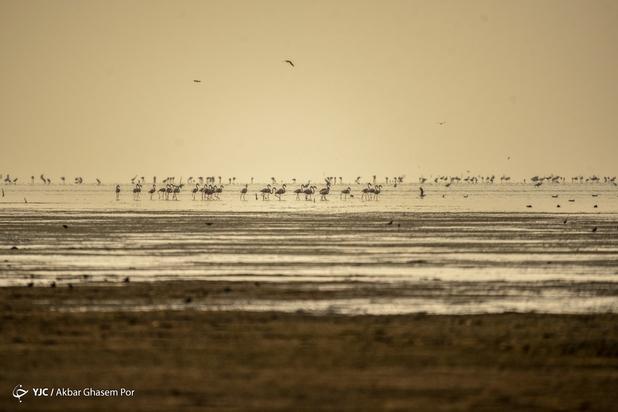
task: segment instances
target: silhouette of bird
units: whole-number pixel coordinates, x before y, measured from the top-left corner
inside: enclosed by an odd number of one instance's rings
[[[240,190],[240,199],[242,200],[246,200],[246,194],[248,190],[248,184],[246,184],[244,188]]]
[[[594,227],[592,230],[592,232],[596,232],[597,231],[597,227]]]
[[[293,67],[295,67],[292,61],[288,60],[284,60],[283,62],[288,63]]]
[[[194,83],[201,83],[201,80],[196,80],[198,79],[192,81],[196,82]]]
[[[438,124],[443,125],[447,122],[445,121],[441,121],[443,122],[438,122]]]
[[[392,225],[393,224],[393,220],[392,219],[385,225]]]
[[[423,198],[425,196],[424,191],[422,187],[418,188],[420,189],[420,197]]]
[[[286,184],[283,184],[282,187],[275,192],[275,196],[278,197],[279,200],[281,200],[281,195],[286,193]]]

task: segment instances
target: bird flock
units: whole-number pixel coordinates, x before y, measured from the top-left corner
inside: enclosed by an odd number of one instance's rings
[[[319,188],[310,181],[301,185],[293,191],[296,200],[301,200],[301,196],[307,201],[315,201],[319,195],[319,201],[328,201],[332,184],[330,180],[326,179],[325,187]],[[164,186],[159,188],[154,182],[148,191],[149,199],[154,200],[155,193],[158,200],[179,200],[180,193],[187,185],[183,183],[176,184],[168,178]],[[221,200],[220,195],[224,192],[225,185],[195,183],[191,190],[191,199],[206,201]],[[255,191],[255,200],[269,201],[271,194],[280,201],[287,192],[288,183],[284,183],[279,186],[268,184],[264,187]],[[359,192],[361,200],[378,200],[384,185],[368,183]],[[143,186],[143,182],[139,181],[133,185],[132,194],[134,200],[140,200]],[[349,186],[339,192],[339,198],[344,201],[354,197],[353,189]],[[249,190],[249,184],[245,184],[239,191],[239,200],[246,201]],[[120,199],[122,190],[120,185],[115,186],[116,200]]]

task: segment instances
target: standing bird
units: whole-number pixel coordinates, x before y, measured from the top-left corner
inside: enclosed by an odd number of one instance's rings
[[[281,200],[281,195],[285,193],[286,191],[286,184],[283,184],[282,187],[275,192],[275,196],[278,197],[279,200]]]
[[[420,187],[420,197],[423,198],[425,197],[424,191],[422,187]]]
[[[350,195],[351,189],[350,187],[347,187],[347,189],[342,190],[340,195],[340,199],[343,194],[344,196],[344,200],[346,200],[348,195]]]
[[[199,183],[197,183],[195,187],[195,188],[192,189],[192,197],[194,201],[196,196],[196,195],[200,190]]]
[[[117,185],[116,188],[116,197],[117,201],[119,199],[120,189],[120,185]]]
[[[288,63],[293,67],[295,67],[292,61],[288,60],[284,60],[283,62]]]
[[[327,185],[327,187],[320,190],[321,200],[325,201],[328,200],[326,197],[329,193],[330,189],[330,185]]]
[[[156,191],[156,184],[153,184],[152,188],[150,189],[148,193],[150,194],[150,200],[152,200],[153,195]]]
[[[248,184],[246,184],[244,188],[240,190],[240,200],[246,200],[246,194],[248,190]]]
[[[312,200],[312,196],[315,192],[316,186],[310,186],[310,187],[304,190],[303,192],[305,195],[305,200],[309,200],[308,201]]]
[[[261,189],[262,199],[264,200],[268,200],[269,196],[272,192],[271,186],[269,183],[266,188]]]

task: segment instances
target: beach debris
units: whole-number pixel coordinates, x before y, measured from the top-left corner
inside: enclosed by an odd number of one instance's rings
[[[63,228],[67,229],[68,227],[68,225],[64,224],[63,223]]]
[[[214,223],[212,222],[206,222],[204,223],[208,226],[210,226]]]
[[[532,205],[526,205],[527,208],[532,208]]]
[[[35,285],[34,284],[33,282],[29,282],[27,285],[27,287],[31,288]]]
[[[13,246],[12,248],[11,246],[11,250],[18,250],[18,247],[17,246]]]
[[[597,227],[594,227],[592,230],[592,232],[596,232],[597,231]]]
[[[28,203],[26,198],[24,196],[24,202],[27,203]]]
[[[190,297],[186,297],[188,298],[185,298],[184,302],[187,304],[191,303],[192,302],[192,298]]]
[[[70,282],[68,285],[69,290],[72,290],[73,288],[73,286]]]
[[[598,208],[598,204],[597,206],[596,204],[592,207],[597,208]]]
[[[392,225],[393,224],[393,220],[392,219],[385,225]]]
[[[557,207],[558,208],[562,207],[558,204]]]

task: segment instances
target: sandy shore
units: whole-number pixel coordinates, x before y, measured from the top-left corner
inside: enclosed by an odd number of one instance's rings
[[[548,410],[615,410],[618,396],[618,314],[567,315],[512,314],[461,316],[429,316],[421,314],[398,316],[312,316],[302,313],[203,311],[191,308],[194,301],[224,296],[236,299],[272,297],[288,298],[278,285],[266,283],[178,282],[147,284],[124,284],[120,286],[82,285],[72,288],[0,288],[2,311],[0,326],[0,410],[443,410]],[[105,311],[77,311],[101,301],[114,306],[114,302],[143,301],[156,308],[157,303],[175,301],[187,306],[183,309],[138,311],[121,309]],[[79,396],[34,397],[32,387],[79,390]],[[83,394],[85,389],[134,390],[133,396],[94,397]],[[11,394],[18,384],[29,391],[20,403]]]

